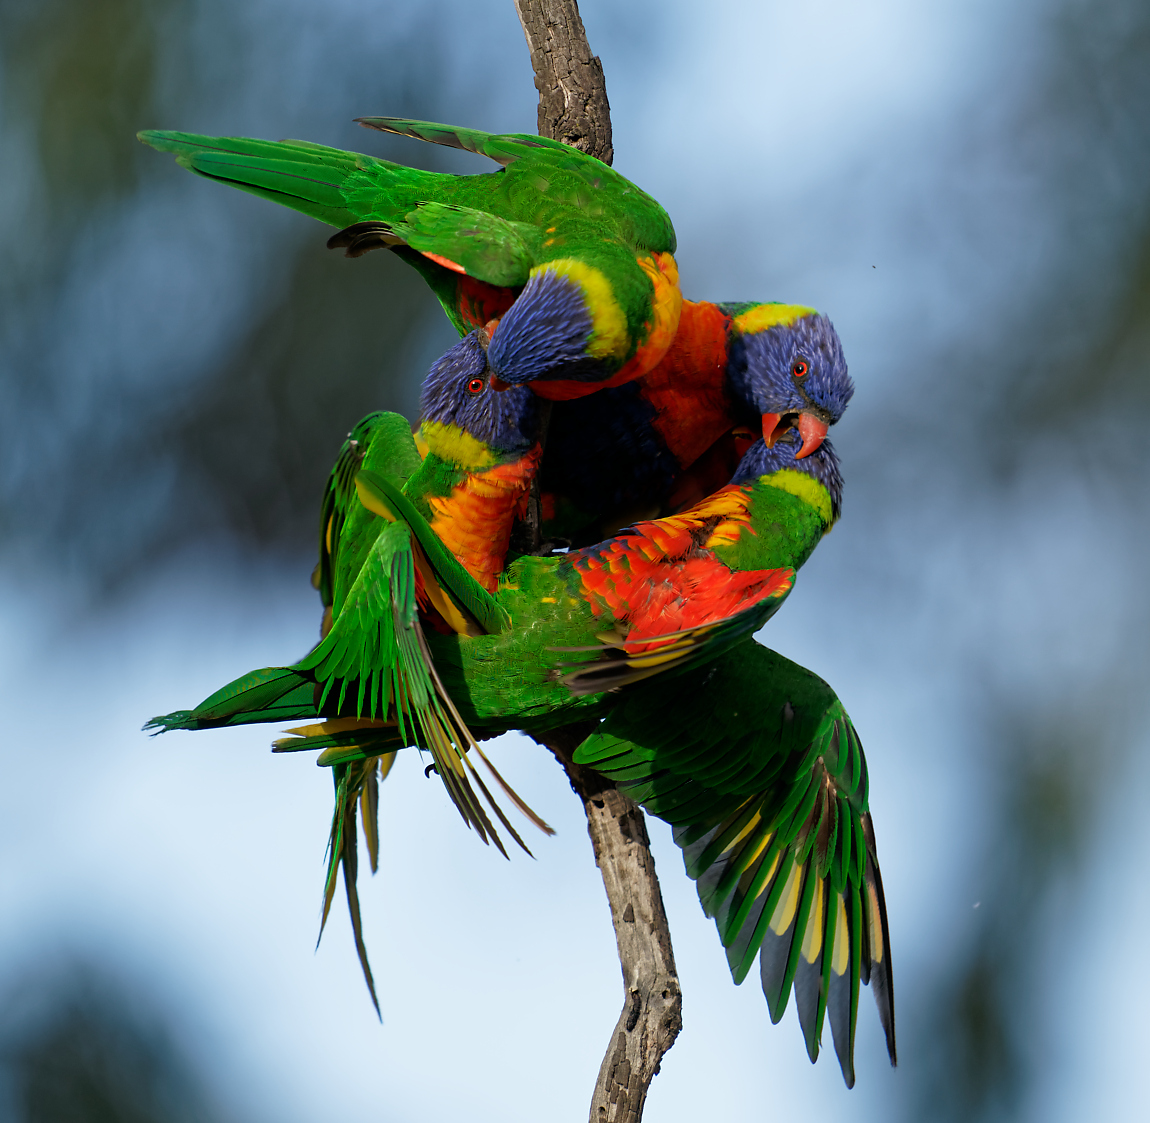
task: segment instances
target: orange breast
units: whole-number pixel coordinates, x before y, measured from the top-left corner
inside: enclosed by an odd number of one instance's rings
[[[683,468],[687,468],[733,426],[732,403],[726,388],[727,336],[730,320],[716,305],[706,302],[684,302],[678,330],[673,343],[661,360],[643,379],[643,397],[655,407],[654,427]]]
[[[523,515],[531,483],[542,452],[537,446],[514,463],[500,465],[483,472],[471,473],[445,497],[431,497],[428,502],[434,513],[431,527],[471,575],[490,592],[495,592],[497,576],[503,568],[511,533],[515,520]]]

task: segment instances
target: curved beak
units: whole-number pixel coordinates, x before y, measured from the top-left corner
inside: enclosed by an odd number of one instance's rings
[[[478,339],[485,352],[488,348],[491,340],[500,322],[500,318],[495,318],[488,321],[478,332]],[[507,390],[511,386],[492,371],[489,377],[489,384],[492,389],[499,392]]]
[[[767,447],[771,448],[780,437],[792,427],[793,414],[784,415],[777,413],[764,413],[762,417],[762,432],[764,441]]]
[[[790,429],[797,428],[802,442],[799,451],[795,454],[797,459],[804,458],[818,449],[826,437],[828,426],[825,420],[813,412],[804,411],[797,414],[792,412],[783,414],[773,413],[762,414],[762,429],[764,442],[769,449]]]
[[[795,455],[797,459],[801,459],[809,455],[818,449],[825,439],[828,427],[826,421],[811,413],[805,411],[800,413],[797,426],[802,442],[801,448]]]

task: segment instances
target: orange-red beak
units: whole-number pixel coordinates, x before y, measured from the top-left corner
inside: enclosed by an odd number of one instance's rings
[[[809,455],[818,449],[825,439],[828,427],[827,423],[813,414],[806,412],[800,413],[797,427],[802,441],[801,449],[795,454],[797,459],[801,459]]]
[[[792,427],[788,420],[785,424],[782,420],[783,415],[776,413],[764,413],[762,417],[762,430],[764,442],[768,448],[772,447],[780,437]]]
[[[796,459],[804,458],[818,449],[825,439],[828,427],[826,422],[814,414],[805,411],[798,414],[797,425],[794,413],[783,414],[767,413],[762,415],[762,429],[764,442],[768,448],[772,447],[780,437],[792,428],[797,428],[803,443],[796,455]]]

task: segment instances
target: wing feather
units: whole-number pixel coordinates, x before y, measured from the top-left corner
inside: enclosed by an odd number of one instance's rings
[[[575,761],[593,766],[670,824],[705,913],[714,918],[734,980],[741,983],[758,956],[761,982],[772,1021],[781,1020],[793,987],[807,1054],[816,1060],[828,1013],[837,1057],[848,1087],[855,1081],[853,1055],[860,983],[870,983],[893,1063],[895,1059],[889,932],[869,813],[865,759],[854,727],[831,689],[813,674],[753,642],[736,646],[715,660],[659,682],[630,687],[598,729],[576,750]],[[680,700],[698,698],[695,714]],[[680,701],[668,706],[668,690]]]

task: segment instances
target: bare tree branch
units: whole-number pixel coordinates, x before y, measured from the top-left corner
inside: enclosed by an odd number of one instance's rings
[[[582,799],[588,822],[588,830],[609,901],[623,976],[624,1003],[600,1070],[590,1109],[590,1123],[639,1123],[650,1083],[681,1029],[681,997],[667,921],[642,810],[598,774],[572,763],[573,750],[594,729],[594,723],[566,726],[536,738],[563,764],[573,789]],[[610,115],[601,63],[591,53],[575,0],[514,0],[527,40],[539,95],[538,133],[571,145],[610,164],[613,158]],[[537,525],[533,549],[539,549]]]
[[[610,112],[602,66],[598,57],[592,56],[575,0],[514,0],[527,41],[539,97],[538,134],[562,141],[609,164],[613,162],[613,153]]]
[[[594,723],[570,725],[535,738],[550,749],[564,767],[572,787],[583,801],[596,862],[602,875],[611,910],[624,982],[624,1004],[601,1066],[590,1110],[590,1123],[640,1123],[646,1095],[664,1054],[671,1048],[681,1028],[681,995],[666,916],[642,810],[601,776],[572,762],[573,749],[594,729]]]

